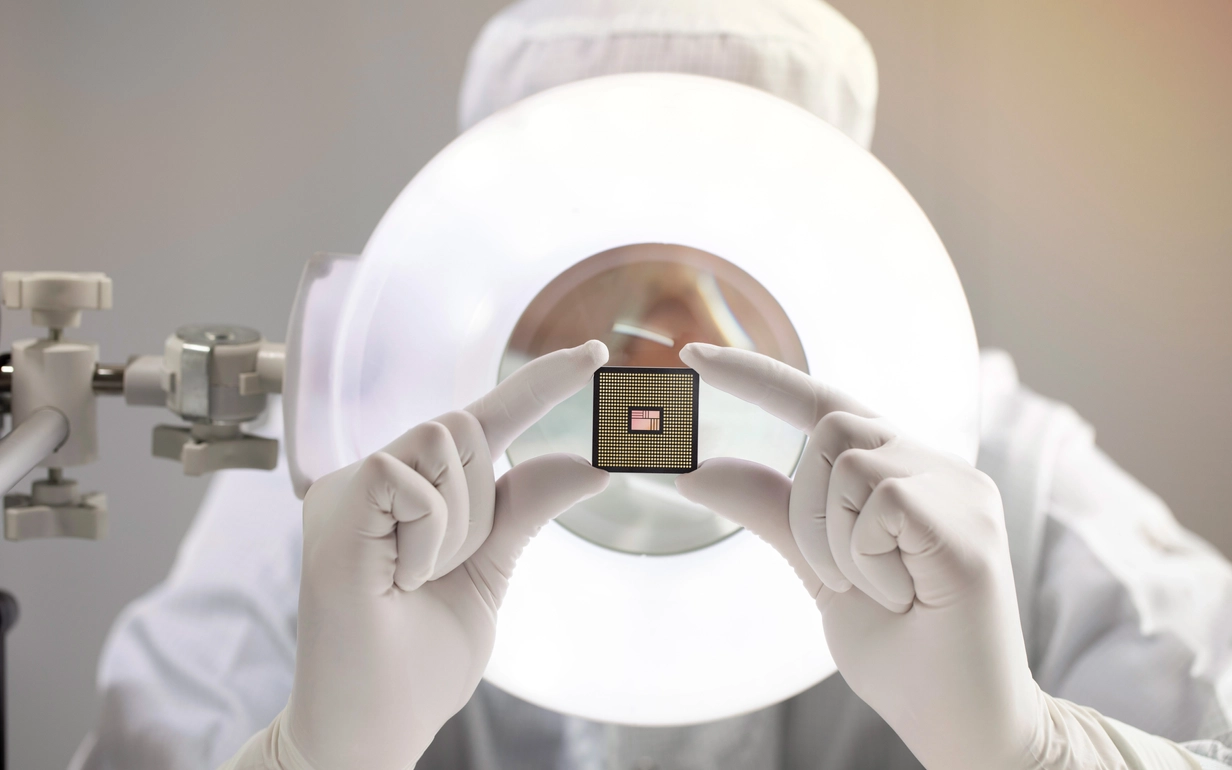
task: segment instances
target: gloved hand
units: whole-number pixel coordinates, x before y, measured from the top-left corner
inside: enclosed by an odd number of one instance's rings
[[[551,518],[606,487],[608,475],[573,454],[548,455],[524,462],[495,481],[492,462],[522,432],[556,404],[581,389],[607,358],[607,347],[596,341],[551,354],[529,363],[474,404],[415,427],[380,452],[316,481],[304,500],[304,555],[300,598],[295,679],[288,706],[269,728],[255,736],[226,767],[286,770],[399,770],[413,766],[442,725],[467,702],[480,680],[493,648],[497,614],[517,558],[530,538]]]
[[[810,435],[793,480],[765,466],[730,458],[709,460],[676,482],[680,493],[757,533],[785,556],[822,610],[826,640],[840,672],[853,691],[879,713],[927,768],[1003,769],[1137,767],[1197,768],[1189,754],[1173,744],[1042,692],[1031,676],[1023,641],[1000,496],[994,482],[962,459],[913,442],[854,400],[777,361],[745,351],[691,343],[680,355],[709,384],[753,403]]]

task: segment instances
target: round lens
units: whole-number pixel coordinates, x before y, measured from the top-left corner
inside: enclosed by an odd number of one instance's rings
[[[547,353],[597,339],[608,345],[610,366],[683,367],[678,353],[687,342],[702,342],[754,351],[807,371],[803,347],[787,316],[771,295],[746,272],[708,252],[678,245],[640,244],[614,249],[589,257],[558,276],[534,297],[515,327],[499,367],[502,380],[527,362]],[[678,495],[671,475],[618,473],[602,493],[573,507],[557,519],[570,531],[594,543],[624,552],[653,555],[680,553],[714,544],[739,527]],[[791,474],[805,442],[804,435],[758,408],[702,383],[699,396],[698,461],[721,456],[745,458]],[[593,393],[589,386],[548,413],[510,446],[507,454],[512,464],[546,453],[563,451],[590,457]]]

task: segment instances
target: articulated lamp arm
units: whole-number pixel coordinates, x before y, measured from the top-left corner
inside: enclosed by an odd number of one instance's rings
[[[188,475],[199,475],[226,468],[274,469],[278,458],[278,441],[243,433],[243,424],[261,417],[267,407],[268,396],[282,391],[285,358],[284,345],[265,341],[256,330],[228,325],[183,326],[167,338],[162,355],[133,357],[124,365],[100,364],[97,343],[64,339],[64,329],[80,325],[82,310],[103,310],[111,308],[111,280],[101,273],[7,272],[3,274],[3,305],[9,309],[30,309],[35,324],[48,328],[48,337],[13,342],[12,352],[0,360],[0,411],[10,412],[13,428],[0,442],[0,491],[4,492],[5,537],[12,540],[46,537],[100,538],[105,534],[106,502],[103,493],[78,493],[76,482],[64,477],[62,469],[91,463],[97,458],[96,396],[121,394],[129,405],[161,406],[178,415],[185,423],[155,427],[152,454],[179,461]],[[30,494],[6,494],[28,473],[39,465],[48,469],[47,479],[35,481]]]

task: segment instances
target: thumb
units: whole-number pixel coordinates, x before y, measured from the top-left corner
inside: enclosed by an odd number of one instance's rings
[[[787,560],[811,596],[821,602],[829,598],[830,593],[799,549],[792,532],[789,520],[789,505],[792,483],[790,479],[777,471],[755,462],[732,458],[716,458],[705,461],[693,472],[680,475],[676,482],[677,489],[686,499],[699,504],[748,529],[775,549]]]
[[[558,453],[534,458],[518,465],[503,475],[496,483],[495,502],[492,530],[487,539],[466,563],[468,571],[493,609],[500,606],[518,558],[529,541],[546,523],[578,502],[597,494],[607,487],[609,474],[594,467],[577,455]]]

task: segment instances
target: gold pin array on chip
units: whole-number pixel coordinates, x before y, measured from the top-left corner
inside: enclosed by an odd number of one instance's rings
[[[592,442],[592,463],[595,467],[612,472],[665,473],[687,473],[697,468],[697,412],[699,381],[697,372],[687,368],[601,367],[594,375],[594,408]]]

